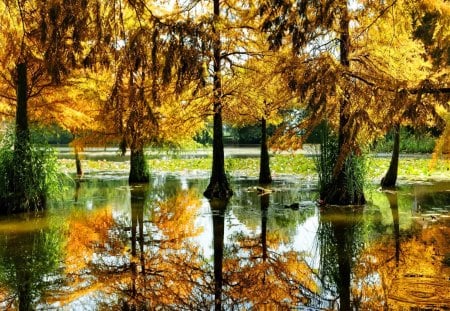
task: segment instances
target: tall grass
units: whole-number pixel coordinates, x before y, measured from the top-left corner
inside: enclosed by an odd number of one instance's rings
[[[11,131],[7,131],[0,143],[0,214],[5,214],[40,210],[45,208],[47,197],[58,194],[63,186],[63,179],[58,167],[56,152],[40,139],[39,133],[34,133],[31,136],[31,144],[25,147],[26,158],[20,159],[21,163],[17,163],[17,159],[14,158],[14,135]]]
[[[363,193],[366,177],[366,162],[364,156],[358,156],[351,152],[344,161],[343,166],[345,177],[344,185],[336,185],[336,176],[334,176],[334,170],[338,160],[339,154],[339,145],[337,135],[330,129],[328,125],[324,125],[321,135],[320,151],[315,158],[315,164],[318,175],[318,186],[321,199],[325,199],[331,197],[337,191],[344,191],[348,194],[344,196],[348,198],[349,204],[353,204],[360,200],[358,199]]]

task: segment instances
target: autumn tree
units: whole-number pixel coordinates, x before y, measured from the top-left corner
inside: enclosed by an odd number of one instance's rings
[[[334,125],[337,138],[337,150],[333,166],[326,170],[332,170],[332,178],[323,185],[321,191],[321,196],[324,201],[331,204],[360,204],[365,202],[362,187],[353,185],[355,181],[348,173],[354,171],[355,162],[354,157],[361,153],[356,139],[360,128],[357,124],[359,115],[364,111],[351,96],[351,83],[340,74],[350,70],[350,10],[346,1],[327,1],[318,3],[314,1],[302,1],[294,4],[289,2],[282,1],[273,6],[268,2],[262,2],[261,11],[265,19],[263,30],[269,33],[268,39],[273,48],[279,48],[287,42],[284,36],[289,33],[294,51],[292,59],[286,65],[286,78],[288,86],[297,91],[302,100],[306,105],[305,110],[309,113],[301,123],[283,132],[285,136],[297,137],[299,133],[306,129],[306,133],[325,118]],[[331,48],[339,49],[338,59],[330,52]]]
[[[4,182],[8,195],[13,195],[1,203],[7,208],[2,212],[22,211],[40,209],[45,206],[46,186],[40,187],[38,175],[45,173],[37,160],[33,158],[29,127],[29,102],[38,103],[43,90],[48,86],[60,84],[69,71],[78,61],[82,52],[81,43],[88,24],[89,16],[86,1],[72,1],[68,3],[61,1],[54,1],[42,4],[36,1],[20,1],[16,3],[5,1],[1,3],[2,11],[9,13],[2,15],[2,22],[3,28],[1,38],[1,70],[2,86],[5,90],[2,95],[3,101],[15,102],[15,122],[13,155],[12,160],[14,164],[6,175]]]
[[[234,77],[227,87],[232,95],[224,108],[225,119],[228,123],[238,126],[258,124],[261,129],[261,148],[259,178],[259,183],[264,184],[270,184],[272,180],[270,169],[267,127],[270,125],[279,125],[282,121],[282,113],[292,105],[294,101],[292,92],[284,86],[280,73],[281,72],[277,72],[278,58],[276,53],[268,51],[256,44],[255,53],[249,57],[251,58],[237,69]],[[258,42],[260,46],[262,42]]]
[[[287,121],[283,132],[284,136],[301,137],[299,145],[315,125],[325,119],[336,137],[336,153],[330,152],[331,166],[324,170],[332,172],[320,190],[322,199],[327,203],[338,204],[360,204],[365,202],[359,166],[359,156],[365,143],[369,142],[385,131],[386,126],[400,118],[399,112],[410,110],[417,111],[418,106],[407,101],[400,100],[402,92],[407,91],[409,95],[425,90],[423,77],[427,77],[427,66],[419,57],[420,46],[412,43],[409,23],[398,16],[394,17],[394,26],[390,19],[405,6],[402,1],[356,3],[351,6],[345,1],[328,1],[317,3],[313,1],[302,1],[295,3],[280,1],[275,7],[263,2],[261,11],[265,19],[263,30],[268,31],[268,38],[275,49],[287,44],[287,34],[291,40],[295,55],[284,65],[287,85],[297,91],[306,112],[306,117],[300,122]],[[376,30],[380,27],[390,27],[394,45],[383,37]],[[401,44],[406,44],[408,52],[415,52],[406,56],[394,48],[396,39]],[[371,45],[376,38],[380,39],[377,44]],[[297,146],[291,139],[286,139],[292,145]],[[407,65],[401,69],[397,69],[400,64]],[[428,116],[431,109],[426,108]],[[409,64],[406,60],[415,60]]]
[[[212,168],[210,182],[204,193],[205,197],[212,199],[213,198],[226,199],[230,197],[232,193],[225,171],[223,136],[222,113],[223,96],[222,81],[223,56],[222,53],[222,31],[221,6],[219,0],[213,0],[211,32],[213,37],[212,46],[212,59],[213,69],[212,73],[213,85],[213,93],[212,97],[213,109],[213,153]]]
[[[395,186],[397,177],[400,137],[400,125],[409,125],[415,128],[435,126],[442,127],[444,122],[440,112],[445,111],[445,103],[440,93],[443,71],[432,65],[431,61],[425,57],[427,53],[423,43],[414,38],[414,13],[421,4],[413,4],[403,1],[397,1],[392,3],[390,7],[386,7],[384,13],[371,22],[371,27],[356,28],[356,31],[359,35],[355,43],[359,52],[356,58],[359,66],[359,72],[355,75],[359,77],[365,76],[366,82],[378,88],[379,95],[389,100],[380,117],[388,118],[390,122],[378,123],[386,126],[379,129],[383,132],[392,129],[394,140],[393,152],[389,168],[381,183],[383,187],[390,187]],[[370,71],[377,73],[375,78],[369,76]],[[362,25],[366,24],[360,19]]]
[[[192,21],[181,19],[179,15],[164,15],[158,9],[141,1],[126,4],[117,11],[112,25],[108,28],[115,43],[108,53],[113,58],[112,67],[113,83],[103,111],[104,115],[103,119],[106,140],[115,141],[131,149],[129,182],[146,182],[150,178],[144,154],[144,146],[151,144],[160,144],[167,141],[178,142],[193,135],[201,123],[195,116],[195,104],[187,105],[201,85],[204,77],[204,70],[201,54],[202,49],[198,31]]]

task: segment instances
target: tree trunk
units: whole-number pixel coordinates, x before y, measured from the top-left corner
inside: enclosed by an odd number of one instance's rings
[[[348,179],[347,171],[356,169],[353,167],[349,167],[349,163],[353,163],[353,161],[348,162],[344,160],[343,163],[336,163],[340,168],[339,170],[332,179],[331,185],[329,187],[329,193],[326,195],[325,202],[329,204],[342,205],[359,205],[365,203],[364,193],[353,187],[348,187],[349,183],[353,181]],[[340,102],[339,114],[338,155],[340,155],[345,152],[344,149],[349,138],[348,129],[349,117],[350,93],[346,89],[344,95]],[[350,67],[349,52],[350,46],[349,23],[350,21],[347,2],[344,2],[342,10],[342,16],[340,22],[340,62],[343,67]],[[345,157],[347,158],[355,155],[349,154]]]
[[[261,151],[260,162],[259,183],[262,184],[270,184],[272,181],[272,179],[270,170],[269,155],[267,143],[267,132],[266,119],[262,117],[261,124]]]
[[[216,198],[224,200],[232,196],[232,190],[231,190],[225,173],[224,160],[223,132],[222,117],[222,89],[220,73],[221,73],[221,52],[220,33],[213,23],[213,33],[217,36],[213,43],[214,67],[213,85],[214,101],[213,136],[213,148],[212,171],[210,182],[203,195],[209,199]],[[215,22],[218,22],[220,10],[219,0],[214,0],[214,18]]]
[[[396,186],[396,182],[398,173],[399,155],[400,145],[400,124],[395,124],[393,128],[394,140],[393,150],[389,168],[385,176],[381,180],[381,186],[384,188],[392,188]]]
[[[13,154],[14,164],[11,168],[12,174],[10,175],[12,179],[11,183],[13,188],[14,198],[10,211],[21,212],[29,209],[39,208],[40,203],[39,200],[35,201],[28,197],[28,193],[27,188],[33,186],[29,184],[32,179],[33,174],[32,174],[30,142],[30,138],[28,122],[27,107],[28,94],[27,71],[27,64],[23,62],[16,65],[17,79],[17,87],[16,100],[17,98],[14,148]],[[31,206],[34,202],[36,206]]]
[[[81,162],[79,154],[79,149],[78,147],[74,147],[75,158],[76,168],[76,174],[78,179],[82,177],[83,176],[82,165],[81,167]]]
[[[15,151],[22,151],[24,146],[29,146],[30,142],[29,129],[28,125],[27,102],[28,97],[27,68],[27,63],[20,63],[16,65],[17,77],[17,96],[16,119],[15,130],[16,138],[14,147]]]
[[[130,164],[129,183],[147,183],[149,180],[149,173],[147,165],[143,148],[131,149]]]

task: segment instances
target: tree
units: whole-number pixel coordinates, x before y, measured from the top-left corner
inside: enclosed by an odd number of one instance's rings
[[[264,20],[263,29],[269,33],[268,38],[274,49],[286,44],[285,36],[289,34],[295,53],[291,62],[284,65],[287,85],[298,92],[307,114],[302,122],[286,121],[286,126],[283,130],[284,138],[288,135],[295,137],[305,133],[300,139],[300,144],[314,127],[323,120],[328,122],[337,140],[337,151],[331,154],[333,166],[324,170],[332,171],[331,178],[321,188],[321,197],[326,203],[339,204],[364,204],[363,183],[358,172],[362,147],[386,130],[386,123],[390,128],[389,118],[396,124],[406,110],[418,111],[418,106],[408,101],[400,101],[396,94],[406,90],[409,94],[427,93],[440,93],[437,88],[425,88],[428,67],[418,53],[421,47],[411,39],[408,23],[398,12],[406,6],[403,1],[354,3],[351,7],[346,1],[303,1],[293,4],[287,1],[279,1],[275,7],[263,2],[262,11]],[[393,34],[394,46],[385,39],[390,36],[379,36],[380,32],[374,33],[380,27]],[[414,54],[404,56],[400,49],[394,49],[396,40]],[[427,118],[431,109],[421,101],[421,107],[426,107]],[[393,18],[394,25],[389,29],[390,22],[389,18]],[[406,66],[399,70],[400,63]],[[399,38],[406,38],[405,43]],[[415,67],[419,64],[423,67]]]
[[[200,41],[194,24],[189,20],[182,20],[178,14],[159,16],[157,9],[147,5],[146,1],[131,2],[120,8],[112,19],[115,24],[111,25],[106,29],[121,29],[117,33],[111,32],[113,45],[106,48],[105,53],[113,58],[112,65],[113,82],[108,99],[103,110],[103,121],[106,139],[120,144],[129,148],[131,152],[129,182],[148,182],[149,174],[144,154],[144,146],[151,144],[160,144],[164,142],[179,142],[194,135],[201,125],[195,111],[195,104],[187,105],[202,83],[194,84],[204,78]]]
[[[389,99],[388,108],[383,109],[384,118],[389,118],[392,122],[384,122],[385,128],[381,127],[382,132],[392,129],[394,137],[394,143],[393,152],[389,168],[381,183],[383,187],[394,187],[396,183],[399,155],[399,130],[401,124],[407,124],[416,128],[430,126],[442,127],[444,121],[438,111],[443,108],[443,101],[439,99],[439,94],[427,94],[440,88],[439,81],[441,73],[432,65],[430,60],[426,58],[426,49],[422,43],[414,38],[414,15],[418,5],[403,1],[396,1],[377,19],[372,22],[370,28],[360,32],[361,36],[357,42],[359,53],[357,60],[362,67],[362,71],[367,71],[367,77],[370,69],[378,71],[376,84],[385,98]],[[361,55],[371,55],[363,58]]]
[[[259,124],[261,128],[261,149],[259,179],[259,184],[270,184],[272,180],[270,169],[269,160],[267,128],[268,125],[279,125],[282,121],[282,113],[293,104],[293,96],[292,92],[284,87],[280,73],[276,71],[279,60],[277,53],[266,51],[261,47],[254,49],[260,51],[249,59],[241,68],[236,69],[236,73],[231,83],[227,86],[232,94],[224,109],[225,121],[237,126]]]
[[[222,47],[221,26],[220,24],[221,20],[220,13],[221,9],[219,0],[213,0],[213,12],[212,27],[211,29],[213,37],[212,46],[213,60],[213,72],[212,76],[213,80],[213,152],[212,168],[210,182],[204,193],[205,197],[210,199],[217,198],[225,200],[230,197],[233,193],[229,185],[227,177],[225,173],[223,138],[222,111],[223,90],[222,89]]]
[[[15,122],[13,158],[14,165],[9,168],[4,181],[7,195],[13,197],[2,198],[2,205],[6,206],[6,212],[42,209],[45,205],[47,187],[39,188],[39,178],[46,179],[45,172],[33,155],[29,127],[29,99],[40,96],[42,91],[48,86],[61,84],[64,77],[75,64],[77,56],[81,51],[81,40],[88,24],[87,1],[74,1],[64,6],[61,0],[43,4],[37,1],[19,1],[15,3],[4,1],[0,4],[2,10],[9,13],[2,16],[2,23],[5,27],[0,38],[2,49],[0,58],[1,86],[6,89],[2,96],[4,100],[15,101]]]
[[[300,145],[310,131],[324,119],[332,125],[337,137],[337,150],[333,160],[334,166],[326,169],[333,171],[332,177],[320,190],[322,199],[326,202],[332,204],[361,204],[365,202],[361,182],[356,181],[354,172],[356,163],[355,159],[361,152],[357,139],[360,129],[360,115],[365,112],[362,107],[358,105],[362,101],[350,96],[355,91],[353,82],[345,77],[344,73],[350,70],[351,47],[350,34],[350,13],[347,1],[328,1],[322,2],[304,1],[294,4],[287,1],[281,1],[272,7],[269,2],[263,2],[261,9],[264,19],[263,30],[269,33],[268,39],[273,48],[279,48],[286,43],[284,37],[289,33],[294,52],[290,61],[283,66],[288,86],[297,93],[305,107],[307,115],[301,122],[286,121],[286,126],[282,129],[284,137],[289,136],[296,138],[301,134],[305,134],[300,141]],[[339,49],[339,57],[332,54],[331,48]]]

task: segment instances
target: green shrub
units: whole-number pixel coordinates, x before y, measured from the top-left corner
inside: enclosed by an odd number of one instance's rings
[[[315,163],[318,175],[318,186],[321,199],[326,199],[333,195],[336,191],[340,191],[344,190],[348,195],[349,202],[358,202],[359,200],[358,196],[363,194],[366,177],[366,162],[364,156],[358,156],[353,153],[350,153],[345,160],[343,165],[345,176],[345,184],[338,190],[340,185],[337,185],[335,176],[333,176],[335,167],[337,163],[339,155],[339,147],[337,135],[331,131],[332,130],[325,124],[321,134],[322,135],[320,147],[320,153],[315,158]]]
[[[48,197],[57,194],[63,186],[63,180],[58,168],[56,152],[45,143],[36,135],[31,135],[31,143],[27,146],[22,146],[21,157],[17,159],[17,153],[15,156],[14,145],[15,136],[9,131],[3,138],[0,144],[0,214],[5,214],[38,210],[45,208],[45,204]],[[35,141],[41,141],[40,143],[35,143]]]
[[[432,134],[427,132],[423,133],[414,133],[406,128],[402,127],[400,131],[400,153],[432,153],[434,149],[436,138]],[[385,137],[378,140],[377,141],[373,148],[373,152],[383,152],[388,153],[392,152],[393,144],[393,137],[392,133],[388,133]]]

